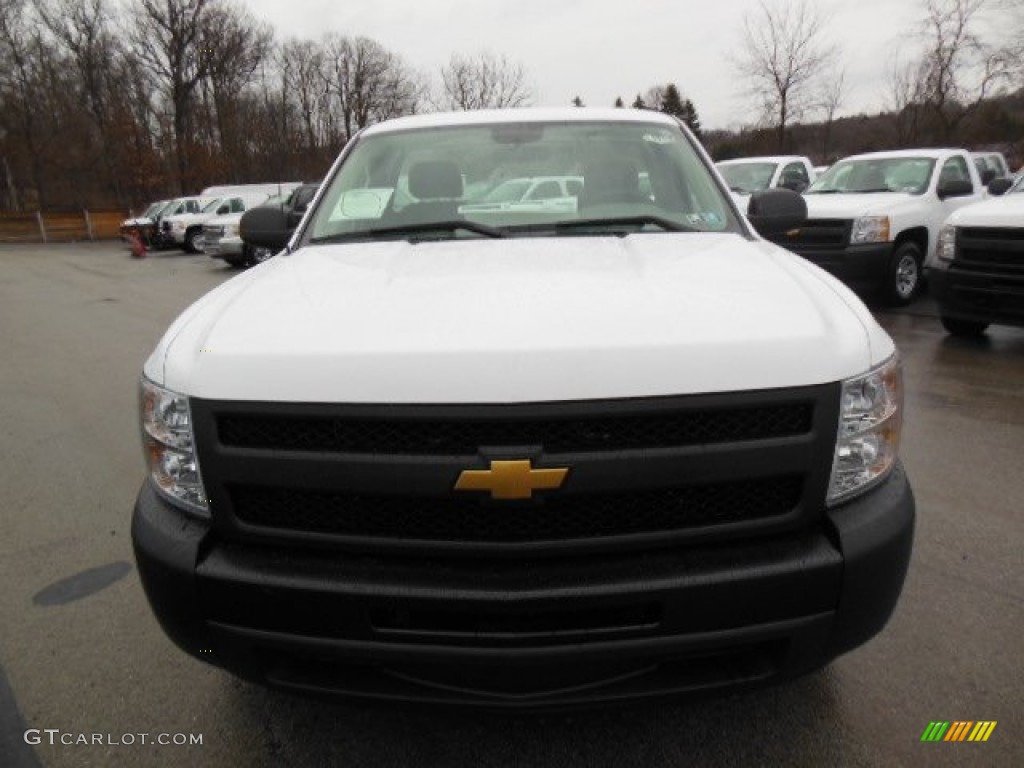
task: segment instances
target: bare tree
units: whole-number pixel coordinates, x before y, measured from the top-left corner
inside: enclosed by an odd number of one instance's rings
[[[245,163],[243,137],[246,129],[241,105],[244,99],[243,90],[254,81],[256,71],[269,54],[272,46],[272,33],[269,27],[255,20],[244,8],[222,3],[209,7],[204,20],[201,36],[201,50],[205,62],[202,86],[207,91],[211,102],[219,154],[223,159],[228,178],[238,178]]]
[[[923,63],[919,58],[908,62],[894,58],[889,66],[887,103],[894,119],[896,147],[905,147],[919,143],[924,97],[922,86],[924,79],[922,71]]]
[[[118,153],[111,139],[111,128],[114,94],[119,87],[113,78],[122,52],[112,29],[106,0],[51,0],[50,4],[39,4],[37,8],[43,22],[56,41],[65,51],[74,68],[74,76],[71,89],[74,96],[85,108],[92,124],[91,138],[100,149],[98,154],[119,204],[125,203],[117,160]]]
[[[203,51],[203,25],[207,16],[208,0],[132,0],[127,32],[135,56],[150,72],[160,87],[164,89],[171,106],[178,188],[183,193],[188,192],[191,183],[188,152],[196,92],[212,61],[211,52]]]
[[[503,55],[499,56],[489,52],[482,52],[473,56],[453,55],[441,72],[442,92],[439,101],[441,107],[456,110],[468,110],[525,106],[531,103],[534,94],[526,82],[525,70],[522,64],[512,62]]]
[[[37,19],[31,15],[31,10],[23,0],[0,0],[0,102],[3,120],[18,137],[29,154],[30,173],[39,206],[44,207],[47,201],[47,188],[45,140],[48,114],[48,106],[43,99],[49,95],[46,88],[46,71],[52,52],[43,39]]]
[[[360,129],[372,123],[417,111],[422,93],[422,87],[416,76],[400,58],[375,41],[365,37],[354,38],[334,36],[326,40],[326,88],[333,96],[339,108],[346,141]]]
[[[836,54],[835,48],[827,44],[823,37],[823,21],[818,9],[807,0],[798,0],[781,4],[777,1],[760,0],[758,9],[744,18],[744,50],[734,61],[737,70],[746,80],[748,93],[761,101],[764,119],[777,128],[778,151],[785,151],[786,129],[790,121],[798,119],[813,102],[815,86],[822,70]]]
[[[328,143],[326,117],[329,112],[327,101],[329,97],[328,78],[325,68],[326,56],[322,46],[313,41],[293,39],[284,43],[278,53],[278,64],[282,73],[284,89],[296,105],[302,126],[306,150],[311,156]]]
[[[837,60],[833,67],[822,78],[817,101],[822,115],[823,128],[822,145],[822,157],[825,161],[829,158],[832,128],[837,112],[842,106],[846,96],[846,71],[844,66]]]
[[[923,25],[926,38],[926,49],[921,60],[918,85],[924,106],[936,124],[940,141],[949,141],[955,137],[960,127],[981,105],[1007,76],[1010,66],[1005,52],[983,41],[975,29],[987,0],[925,0],[926,17]]]
[[[917,56],[909,60],[893,62],[889,79],[890,105],[896,113],[896,130],[898,144],[916,143],[922,140],[945,143],[956,140],[971,119],[1010,76],[1017,60],[1010,45],[999,45],[985,39],[978,30],[990,3],[986,0],[923,0],[924,17],[919,28],[924,47]]]

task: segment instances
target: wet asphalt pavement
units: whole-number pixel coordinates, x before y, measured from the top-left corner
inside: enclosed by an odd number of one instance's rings
[[[134,566],[129,537],[130,511],[143,474],[136,417],[137,379],[143,361],[173,317],[195,298],[234,274],[209,258],[170,252],[135,261],[116,243],[53,246],[0,246],[0,766],[204,765],[472,766],[895,765],[1024,766],[1024,329],[993,328],[981,342],[946,337],[927,299],[904,311],[878,314],[903,353],[908,398],[903,457],[917,498],[918,524],[910,574],[895,616],[882,635],[813,676],[769,690],[699,702],[642,705],[616,710],[530,717],[368,708],[295,698],[242,683],[181,653],[165,638],[148,609]],[[921,744],[922,731],[934,720],[989,720],[998,722],[987,744]],[[153,745],[162,736],[202,737],[201,746]]]

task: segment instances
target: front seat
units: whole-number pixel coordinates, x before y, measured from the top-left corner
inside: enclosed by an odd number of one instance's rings
[[[458,206],[463,194],[463,181],[461,171],[455,163],[447,160],[420,161],[410,167],[408,175],[408,186],[410,194],[417,200],[389,217],[391,224],[406,224],[447,221],[458,218]]]

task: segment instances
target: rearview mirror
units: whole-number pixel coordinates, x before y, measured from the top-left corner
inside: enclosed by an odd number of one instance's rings
[[[753,193],[748,204],[747,217],[754,229],[764,237],[785,232],[798,227],[807,220],[807,205],[803,196],[787,189],[778,188],[758,191]]]

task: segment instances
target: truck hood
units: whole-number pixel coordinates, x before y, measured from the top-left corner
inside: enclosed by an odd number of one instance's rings
[[[963,207],[952,214],[946,223],[959,226],[1002,227],[1024,228],[1024,192],[1011,194],[1001,197],[995,197],[982,202]]]
[[[420,243],[396,242],[309,246],[270,261],[220,286],[194,304],[173,324],[145,366],[146,376],[176,391],[203,398],[322,402],[424,403],[522,402],[629,397],[765,389],[832,382],[860,373],[892,354],[893,344],[851,292],[814,266],[768,243],[734,235],[665,233],[612,237],[531,238]]]
[[[915,196],[904,193],[870,193],[868,194],[813,194],[804,196],[808,209],[808,218],[813,219],[853,219],[861,216],[890,214],[904,204],[913,203]]]

